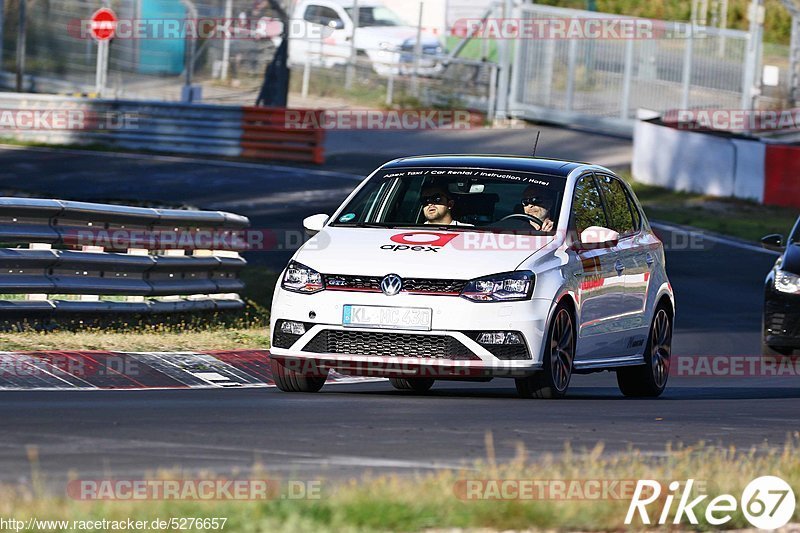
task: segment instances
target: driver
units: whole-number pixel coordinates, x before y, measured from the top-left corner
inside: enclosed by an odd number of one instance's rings
[[[536,185],[529,185],[523,192],[521,201],[524,213],[527,215],[536,217],[543,222],[540,224],[531,220],[530,225],[536,229],[545,232],[552,231],[554,224],[550,217],[551,211],[553,207],[553,195],[548,190]]]
[[[444,187],[437,185],[429,185],[422,190],[420,202],[421,202],[424,216],[426,220],[424,224],[445,225],[469,226],[469,224],[459,222],[452,217],[452,210],[456,203]]]

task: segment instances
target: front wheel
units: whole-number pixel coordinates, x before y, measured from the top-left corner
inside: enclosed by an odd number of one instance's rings
[[[617,371],[617,379],[619,388],[624,395],[630,397],[657,397],[662,394],[668,381],[670,365],[672,333],[672,319],[664,307],[658,307],[652,323],[645,354],[645,364],[633,367],[622,368]]]
[[[288,368],[282,363],[274,359],[270,360],[273,378],[276,385],[281,391],[288,392],[310,393],[317,392],[321,389],[326,380],[328,372],[324,371],[324,375],[312,376],[307,376]]]
[[[435,380],[431,378],[389,378],[390,383],[395,389],[400,390],[408,391],[410,390],[419,393],[427,392],[433,385]]]
[[[565,397],[571,377],[575,352],[575,331],[573,318],[566,306],[560,304],[555,313],[549,329],[548,336],[549,341],[543,359],[543,370],[531,376],[514,380],[519,395],[524,398],[556,399]]]
[[[763,342],[762,347],[762,352],[763,356],[768,357],[772,357],[779,358],[783,356],[791,356],[794,352],[793,348],[771,346]]]

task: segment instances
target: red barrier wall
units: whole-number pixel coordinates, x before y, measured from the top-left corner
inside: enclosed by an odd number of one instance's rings
[[[765,177],[764,204],[771,205],[800,208],[800,146],[774,145],[767,145],[765,159]]]

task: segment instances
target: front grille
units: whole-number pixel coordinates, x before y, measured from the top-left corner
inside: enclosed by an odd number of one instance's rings
[[[315,353],[326,353],[391,357],[411,357],[435,359],[464,360],[480,360],[477,356],[459,341],[452,337],[443,335],[429,335],[400,333],[332,330],[326,330],[319,333],[304,347],[304,351]]]
[[[415,278],[404,278],[402,292],[421,294],[454,295],[459,295],[467,282],[463,280]],[[326,289],[333,290],[371,292],[381,292],[380,284],[383,277],[371,276],[333,275],[324,275]]]
[[[790,337],[796,337],[800,338],[800,309],[797,304],[800,298],[785,298],[775,297],[767,300],[765,303],[765,325],[767,330],[767,334]]]

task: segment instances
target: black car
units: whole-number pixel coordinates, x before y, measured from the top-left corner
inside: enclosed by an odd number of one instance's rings
[[[794,350],[800,350],[800,219],[799,217],[788,239],[785,242],[782,235],[774,234],[763,237],[761,241],[764,247],[782,253],[767,277],[765,288],[765,299],[763,323],[763,347],[765,355],[791,355]]]

